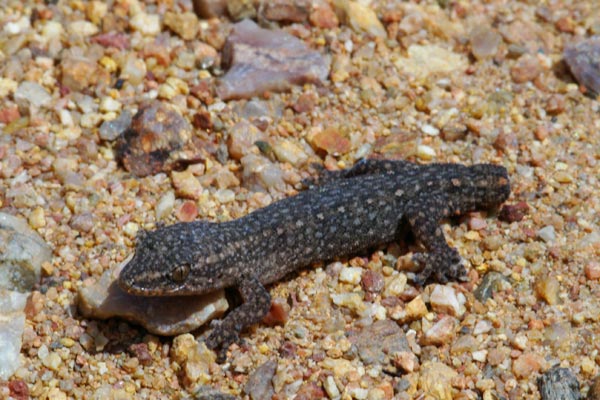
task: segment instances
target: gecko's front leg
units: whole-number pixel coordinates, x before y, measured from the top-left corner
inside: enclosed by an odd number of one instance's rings
[[[223,360],[229,345],[239,341],[239,334],[243,329],[260,321],[269,311],[271,304],[271,297],[269,293],[266,289],[260,282],[257,277],[252,275],[244,277],[239,283],[237,287],[242,297],[243,304],[229,313],[213,330],[208,337],[205,342],[208,348],[215,350],[220,348],[218,355],[219,360]]]
[[[416,278],[416,283],[423,284],[432,275],[439,283],[444,283],[450,280],[464,280],[466,272],[460,256],[456,249],[448,245],[440,223],[441,219],[448,216],[449,212],[447,208],[445,199],[440,195],[433,195],[427,198],[421,197],[408,203],[406,215],[415,238],[425,247],[426,252],[414,254],[413,260],[423,268]]]

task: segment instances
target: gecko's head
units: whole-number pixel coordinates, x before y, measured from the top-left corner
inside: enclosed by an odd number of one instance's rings
[[[476,164],[469,167],[469,182],[467,195],[473,199],[473,205],[478,209],[483,209],[495,207],[503,203],[509,197],[511,189],[507,171],[504,167],[498,165],[488,164]]]
[[[177,224],[165,227],[152,231],[144,231],[137,235],[135,254],[124,267],[119,276],[118,282],[120,287],[129,294],[147,296],[170,295],[179,295],[190,294],[190,278],[192,262],[195,252],[199,250],[194,248],[194,223],[187,224]]]

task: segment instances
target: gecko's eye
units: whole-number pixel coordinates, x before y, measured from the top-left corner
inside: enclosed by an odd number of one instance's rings
[[[179,283],[184,281],[187,277],[190,271],[190,265],[188,264],[183,264],[177,266],[171,270],[171,279],[175,282]]]

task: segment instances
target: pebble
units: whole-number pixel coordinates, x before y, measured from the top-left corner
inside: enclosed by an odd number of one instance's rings
[[[345,267],[340,270],[339,279],[341,282],[348,283],[355,285],[357,285],[361,280],[363,269],[359,267]]]
[[[254,1],[248,0],[228,0],[227,3],[227,10],[230,17],[235,21],[246,19],[250,20],[256,17],[257,13],[256,8],[258,4],[255,5]]]
[[[306,163],[309,157],[304,148],[296,140],[288,139],[282,139],[275,141],[272,147],[273,152],[279,161],[289,163],[294,166],[299,166]]]
[[[556,238],[556,234],[554,226],[550,225],[549,225],[542,228],[537,231],[537,236],[545,242],[548,243],[554,242]]]
[[[463,335],[454,340],[451,346],[451,354],[455,355],[459,355],[464,353],[476,351],[479,348],[480,344],[472,335]]]
[[[14,100],[21,109],[21,111],[33,111],[47,105],[51,102],[52,98],[46,89],[38,83],[30,81],[24,81],[19,84],[14,93]]]
[[[131,18],[130,17],[129,23],[130,27],[135,30],[146,36],[155,36],[160,33],[161,29],[160,19],[159,15],[155,14],[147,14],[143,12],[139,12]]]
[[[109,96],[105,96],[100,99],[99,108],[100,111],[106,113],[115,112],[120,111],[122,106],[121,102],[118,101]]]
[[[253,371],[249,376],[243,390],[252,400],[271,399],[275,393],[272,381],[277,368],[277,362],[274,358],[265,362]]]
[[[173,163],[185,157],[181,149],[185,149],[192,136],[192,127],[176,108],[170,104],[159,101],[153,101],[142,106],[132,119],[131,124],[119,137],[116,144],[117,157],[126,169],[139,177],[155,174],[162,171],[169,171]]]
[[[462,55],[435,45],[411,45],[407,51],[408,57],[399,57],[395,62],[396,66],[402,71],[422,79],[432,74],[442,74],[451,72],[457,70],[465,69],[468,64],[467,59]]]
[[[422,365],[418,379],[418,385],[419,389],[426,393],[434,399],[439,400],[452,400],[452,381],[457,377],[458,373],[448,366],[439,362],[428,361]]]
[[[600,72],[598,68],[598,60],[600,57],[600,38],[596,37],[586,39],[574,44],[570,44],[566,46],[563,54],[565,61],[573,75],[579,84],[583,86],[594,96],[600,95]]]
[[[561,368],[558,364],[548,370],[538,378],[537,383],[542,400],[578,400],[582,398],[580,392],[580,385],[574,373],[569,368]],[[588,394],[588,399],[590,399]]]
[[[419,319],[425,316],[428,312],[427,307],[421,296],[417,296],[408,303],[406,305],[404,309],[398,310],[394,310],[391,314],[391,318],[397,320],[401,322],[407,322]]]
[[[596,280],[600,279],[600,262],[596,261],[589,261],[584,267],[584,273],[587,279],[590,280]]]
[[[538,58],[532,55],[528,54],[524,54],[519,58],[515,64],[511,69],[511,75],[513,82],[518,83],[524,83],[533,80],[539,76],[542,71]]]
[[[330,399],[335,399],[340,398],[341,394],[337,386],[333,377],[333,376],[329,375],[329,377],[328,375],[323,383],[324,388]]]
[[[435,285],[430,295],[430,301],[432,309],[437,312],[451,315],[452,316],[461,316],[465,311],[464,307],[462,307],[455,291],[452,287],[444,285]]]
[[[71,35],[77,35],[85,37],[89,37],[94,35],[99,32],[99,28],[93,23],[85,20],[77,21],[72,22],[68,25],[67,30]]]
[[[312,26],[319,28],[328,29],[336,28],[339,24],[339,20],[336,14],[329,4],[326,0],[317,0],[312,2],[312,8],[309,16],[309,20]]]
[[[211,365],[215,363],[216,357],[214,353],[206,348],[205,342],[197,342],[193,335],[187,333],[178,336],[173,339],[173,344],[170,351],[170,355],[174,361],[181,365],[183,370],[184,384],[191,385],[203,385],[211,382]]]
[[[589,389],[587,399],[585,400],[600,400],[600,375],[598,376],[597,376],[593,379]]]
[[[223,57],[224,62],[227,67],[227,72],[219,81],[217,88],[217,95],[223,100],[242,98],[247,98],[270,91],[284,91],[290,89],[292,85],[308,83],[319,83],[324,82],[329,72],[329,65],[326,59],[317,51],[309,49],[304,42],[293,36],[281,30],[269,30],[260,28],[253,21],[246,19],[234,25],[225,45]]]
[[[560,283],[556,278],[549,276],[542,276],[536,281],[535,286],[535,292],[538,297],[539,298],[545,301],[550,305],[554,305],[559,303]]]
[[[333,3],[340,14],[341,13],[344,17],[344,22],[357,32],[363,32],[375,37],[383,38],[387,36],[386,30],[381,22],[377,17],[375,11],[366,5],[356,1],[338,0]]]
[[[316,150],[322,150],[332,155],[345,154],[351,150],[351,142],[337,127],[329,127],[324,129],[313,130],[308,136],[307,139],[311,145]]]
[[[225,16],[226,14],[228,1],[224,0],[192,0],[193,5],[195,13],[201,18],[205,18],[207,19]]]
[[[492,325],[489,321],[485,320],[478,320],[473,329],[473,335],[479,335],[481,334],[490,332],[492,329]]]
[[[390,363],[389,357],[400,352],[411,352],[407,340],[403,330],[398,325],[396,322],[389,320],[380,320],[368,326],[364,327],[358,335],[349,337],[350,342],[357,347],[360,359],[367,365],[374,364]]]
[[[63,86],[74,92],[80,92],[92,86],[103,83],[106,84],[110,81],[110,77],[107,71],[99,66],[98,63],[89,59],[81,57],[67,57],[61,61],[60,67],[61,69],[61,82]]]
[[[243,169],[242,174],[244,185],[250,188],[265,189],[276,187],[280,188],[284,187],[283,175],[280,168],[265,157],[259,156],[253,154],[249,154],[240,159]]]
[[[311,6],[311,0],[271,0],[273,1],[264,2],[260,10],[260,15],[267,20],[291,23],[295,22],[297,23],[301,23],[307,20]]]
[[[365,307],[362,295],[358,293],[354,292],[350,292],[346,293],[341,293],[337,294],[335,293],[331,294],[331,298],[334,304],[347,308],[358,313],[360,313]]]
[[[177,13],[171,12],[167,12],[164,16],[164,24],[183,39],[186,40],[192,40],[197,36],[200,26],[198,18],[194,13],[190,12]]]
[[[52,258],[52,250],[35,231],[31,229],[26,221],[5,213],[0,213],[0,241],[1,245],[0,250],[0,288],[17,291],[25,293],[30,291],[39,281],[41,274],[41,270],[43,262],[50,262]]]
[[[397,296],[401,295],[404,291],[406,287],[407,281],[407,277],[404,273],[399,273],[393,275],[385,280],[385,288],[383,292],[383,297]]]
[[[418,145],[416,154],[418,158],[422,160],[429,161],[435,158],[436,154],[435,150],[431,147],[426,145]]]
[[[428,124],[424,124],[421,129],[423,133],[429,136],[438,136],[440,132],[438,128],[434,127],[435,126]]]
[[[80,312],[87,318],[105,319],[118,317],[138,323],[152,333],[162,335],[176,335],[194,330],[222,314],[229,308],[223,292],[219,291],[202,296],[145,297],[129,295],[121,290],[116,282],[118,273],[128,260],[126,260],[118,268],[105,271],[95,284],[80,288],[77,302]]]
[[[385,286],[385,281],[383,276],[381,273],[371,270],[367,270],[362,273],[361,278],[361,285],[364,290],[368,292],[377,293],[381,292]]]
[[[395,366],[396,366],[406,373],[410,373],[414,371],[417,367],[419,363],[418,357],[413,353],[409,351],[402,351],[394,354],[393,362]]]
[[[534,373],[539,371],[542,367],[543,360],[540,355],[535,354],[531,353],[524,353],[513,361],[512,370],[517,378],[524,378],[528,377]]]
[[[470,37],[471,51],[474,57],[478,60],[489,58],[495,56],[502,41],[502,37],[493,29],[486,25],[481,25],[474,28],[471,32]]]
[[[454,317],[448,316],[443,316],[440,320],[435,323],[428,329],[424,332],[423,341],[422,339],[424,345],[442,345],[446,343],[450,343],[455,334],[456,320]]]
[[[0,342],[3,346],[0,346],[0,379],[4,380],[8,380],[19,367],[21,363],[20,354],[21,351],[22,337],[25,327],[25,308],[28,294],[12,290],[8,290],[4,288],[0,288]]]
[[[132,118],[132,114],[127,110],[123,110],[116,119],[108,120],[103,122],[99,129],[99,135],[102,140],[113,141],[117,139],[122,132],[124,132],[131,123]]]
[[[522,220],[529,210],[529,205],[525,202],[521,201],[513,205],[508,204],[503,206],[500,211],[498,218],[502,221],[509,222],[509,223],[514,222],[518,222]]]
[[[243,120],[233,126],[230,130],[227,140],[227,144],[229,155],[235,159],[238,160],[252,152],[252,146],[259,141],[266,141],[267,135],[252,124],[247,121]]]
[[[171,178],[176,195],[179,197],[197,200],[201,197],[203,191],[203,187],[198,179],[189,169],[185,169],[187,170],[181,172],[175,171],[171,171]]]

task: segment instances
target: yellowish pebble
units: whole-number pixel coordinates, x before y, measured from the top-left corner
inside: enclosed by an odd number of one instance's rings
[[[35,229],[41,228],[46,226],[46,222],[44,209],[41,207],[36,207],[29,216],[28,221],[30,226]]]
[[[98,61],[100,65],[104,67],[108,72],[113,73],[118,70],[118,64],[112,58],[107,56],[104,56]]]
[[[64,337],[66,338],[61,338],[60,341],[61,345],[62,345],[68,348],[72,347],[75,343],[75,342],[73,339]]]

